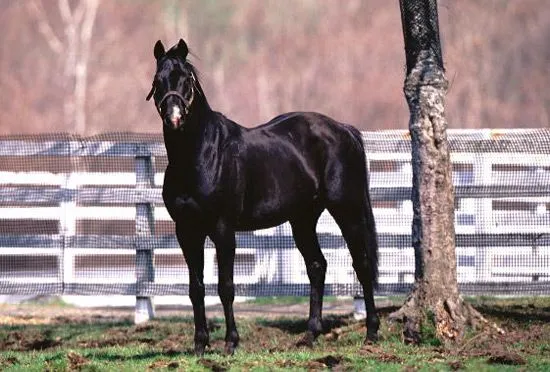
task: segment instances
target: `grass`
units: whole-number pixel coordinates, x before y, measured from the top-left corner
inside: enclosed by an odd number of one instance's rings
[[[257,305],[263,306],[268,305],[289,305],[304,304],[309,303],[309,297],[303,296],[267,296],[263,297],[257,297],[246,301],[247,303]],[[332,303],[338,301],[338,296],[326,296],[322,299],[324,303]]]
[[[144,325],[136,326],[128,321],[74,321],[64,318],[49,324],[33,324],[3,325],[0,329],[0,370],[7,371],[139,371],[143,370],[232,371],[327,370],[331,369],[350,370],[401,371],[405,369],[424,371],[449,371],[459,369],[469,371],[550,371],[550,298],[497,299],[493,298],[468,299],[494,322],[508,330],[506,335],[472,333],[461,347],[454,350],[447,350],[428,341],[417,347],[401,343],[400,324],[387,324],[384,312],[381,330],[382,341],[375,345],[363,346],[365,332],[364,323],[355,321],[351,316],[325,315],[325,332],[312,348],[295,346],[306,327],[306,318],[275,318],[263,317],[237,319],[242,344],[234,356],[223,356],[224,321],[220,317],[209,320],[212,348],[201,358],[192,355],[193,322],[191,317],[169,317],[157,319]],[[282,303],[271,298],[266,304]],[[284,299],[283,303],[294,304],[293,299]],[[46,313],[49,305],[43,305]]]
[[[267,296],[263,297],[258,297],[248,300],[247,303],[257,305],[290,305],[301,304],[309,302],[309,297],[303,296]],[[331,297],[327,295],[325,301],[330,301]]]

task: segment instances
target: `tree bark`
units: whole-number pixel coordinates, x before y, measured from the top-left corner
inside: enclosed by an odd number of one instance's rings
[[[412,143],[413,195],[412,243],[415,254],[415,281],[413,289],[402,308],[390,315],[390,319],[404,322],[403,334],[406,343],[420,343],[425,336],[434,336],[444,344],[462,340],[467,324],[473,325],[482,318],[470,305],[464,302],[458,291],[456,267],[454,216],[454,191],[447,135],[447,121],[445,115],[445,97],[448,85],[444,71],[438,27],[437,0],[400,0],[406,56],[407,73],[404,85],[404,92],[410,111],[409,129]]]

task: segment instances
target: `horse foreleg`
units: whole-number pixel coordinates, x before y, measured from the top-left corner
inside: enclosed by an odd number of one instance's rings
[[[204,278],[204,243],[206,235],[185,227],[176,223],[176,234],[189,270],[189,295],[193,308],[195,329],[194,342],[194,352],[198,355],[203,355],[206,347],[209,343],[209,335],[207,326],[204,299],[205,295]]]
[[[235,295],[234,282],[234,268],[235,250],[236,246],[235,241],[235,233],[222,222],[217,224],[216,230],[211,236],[216,248],[219,275],[218,286],[218,293],[223,306],[226,324],[225,349],[226,354],[232,355],[239,342],[239,336],[234,317],[233,304]]]

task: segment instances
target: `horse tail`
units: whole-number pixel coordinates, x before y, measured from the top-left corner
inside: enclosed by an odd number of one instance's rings
[[[369,190],[368,172],[365,169],[366,179],[366,183],[364,204],[364,208],[366,220],[366,231],[365,231],[367,247],[366,247],[369,264],[371,271],[371,276],[374,288],[378,288],[378,241],[375,220]]]
[[[367,259],[371,270],[370,274],[374,289],[378,288],[378,241],[375,221],[369,189],[369,176],[366,159],[366,153],[361,133],[355,127],[350,127],[351,131],[357,145],[361,150],[361,155],[363,156],[365,180],[364,199],[364,210],[366,222],[365,238]]]

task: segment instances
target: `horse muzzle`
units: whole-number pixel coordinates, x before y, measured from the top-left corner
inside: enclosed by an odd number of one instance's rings
[[[194,90],[191,89],[190,97],[188,101],[182,94],[177,91],[173,90],[168,91],[156,104],[157,111],[162,118],[166,126],[176,130],[181,128],[186,117],[189,113],[190,108],[194,98]],[[182,106],[175,104],[173,100],[168,98],[178,98]],[[166,112],[161,109],[164,102],[166,108]]]
[[[182,123],[183,120],[183,116],[181,110],[178,106],[173,106],[172,111],[169,117],[169,121],[172,125],[173,130],[174,129],[178,129]]]

